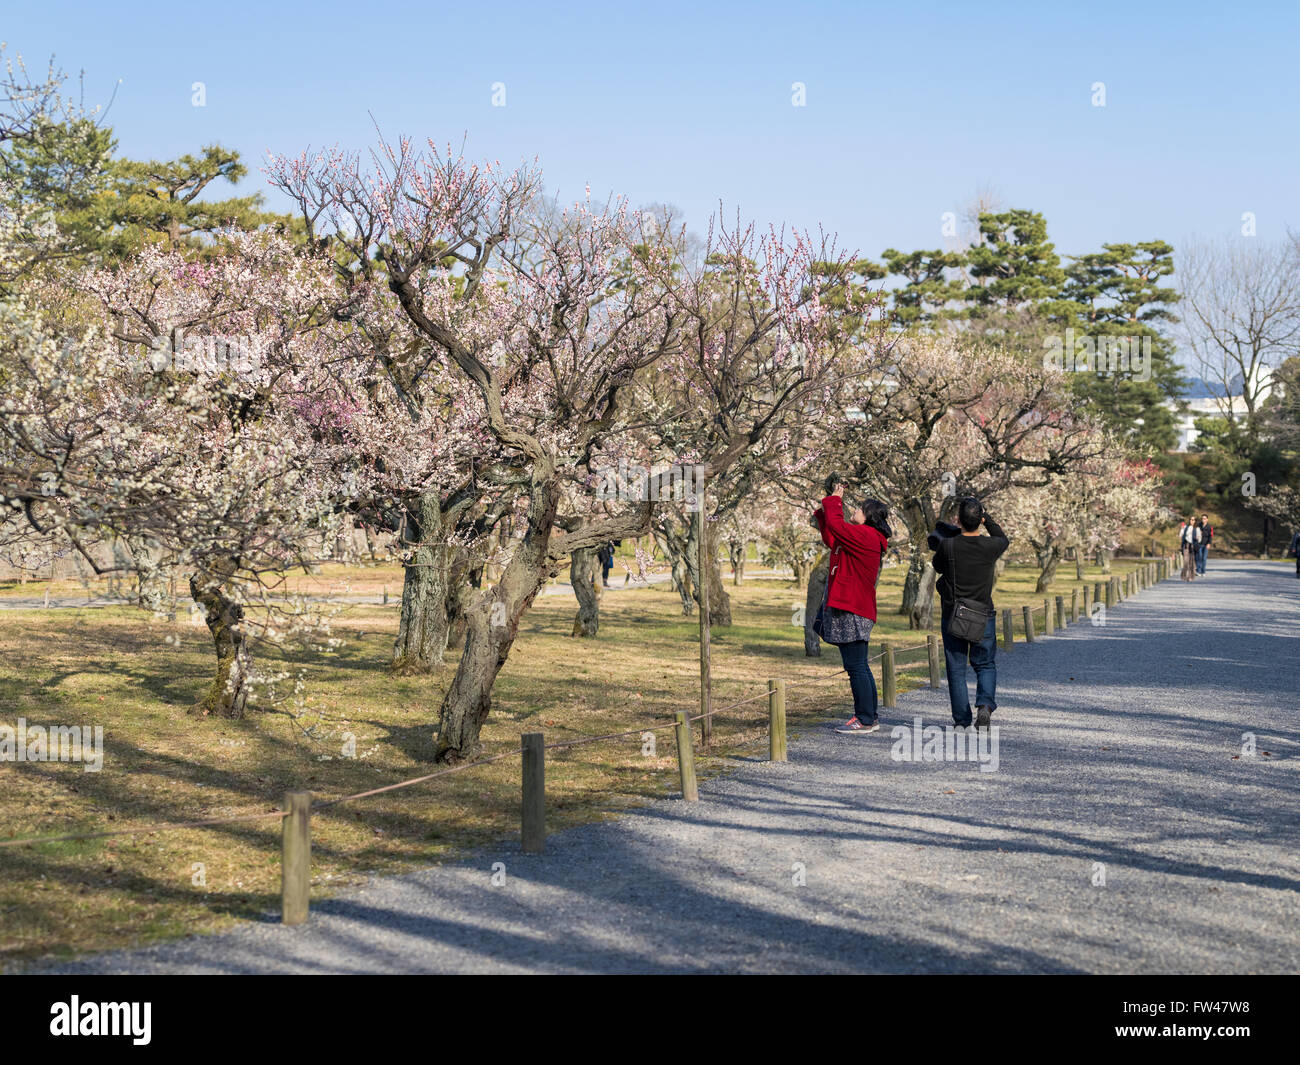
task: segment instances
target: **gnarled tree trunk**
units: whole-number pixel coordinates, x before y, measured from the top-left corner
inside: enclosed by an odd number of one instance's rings
[[[466,630],[465,612],[470,589],[480,587],[484,568],[480,563],[475,569],[475,562],[467,549],[456,548],[449,569],[446,592],[447,650],[458,647],[464,639]]]
[[[709,609],[709,622],[711,626],[730,626],[732,622],[729,596],[724,587],[717,555],[717,529],[706,520],[705,524],[707,541],[706,558],[706,572],[702,578],[708,581]],[[698,572],[698,540],[697,523],[692,519],[687,540],[686,562],[694,585],[698,591],[701,576]],[[699,599],[697,590],[695,600],[698,605]]]
[[[934,604],[937,579],[937,574],[932,565],[928,554],[922,556],[924,564],[920,578],[920,584],[912,611],[909,615],[909,627],[918,630],[928,630],[934,626]]]
[[[534,484],[525,531],[495,587],[478,595],[466,611],[466,641],[457,670],[442,702],[434,758],[440,762],[459,762],[472,756],[478,749],[481,729],[491,709],[491,696],[495,679],[508,656],[517,634],[520,620],[553,571],[548,559],[548,548],[559,502],[560,488],[553,484]]]
[[[415,547],[405,564],[399,632],[394,645],[391,669],[396,672],[406,674],[428,673],[440,668],[448,641],[449,547],[445,538],[439,496],[435,491],[419,496],[416,515],[410,517],[404,529],[404,543]]]
[[[807,595],[805,600],[803,632],[806,657],[821,657],[821,641],[812,627],[824,599],[829,568],[829,554],[824,553],[811,571],[808,581]]]
[[[687,564],[687,541],[676,534],[675,530],[667,526],[666,522],[659,521],[654,525],[653,534],[656,542],[662,550],[670,566],[672,585],[680,598],[684,615],[688,617],[693,615],[695,610],[695,601],[693,579],[693,567]]]
[[[909,618],[910,627],[929,627],[929,620],[933,614],[934,577],[930,563],[931,555],[927,543],[927,537],[934,525],[932,517],[919,506],[911,506],[904,509],[900,515],[907,528],[910,554],[904,585],[902,599],[898,613]],[[918,617],[927,619],[925,625],[918,626]],[[932,574],[927,583],[927,573]]]
[[[743,541],[729,540],[728,548],[733,575],[733,586],[743,586],[745,564],[748,544]]]
[[[193,712],[229,718],[242,718],[247,708],[248,686],[252,672],[252,661],[243,624],[244,608],[226,594],[219,576],[194,574],[189,579],[192,598],[204,609],[206,622],[214,641],[217,663],[214,679],[206,694],[193,706]],[[234,565],[228,567],[230,573],[234,572]]]
[[[167,581],[160,565],[160,551],[156,545],[139,536],[127,536],[125,539],[130,558],[130,564],[136,575],[135,601],[137,605],[159,611],[167,598]]]
[[[1040,594],[1047,591],[1053,581],[1061,559],[1062,551],[1059,543],[1053,542],[1037,550],[1040,573],[1036,585],[1036,592]]]
[[[579,607],[573,626],[572,637],[596,637],[599,625],[599,599],[600,595],[597,579],[598,564],[596,548],[578,548],[571,553],[570,578]]]

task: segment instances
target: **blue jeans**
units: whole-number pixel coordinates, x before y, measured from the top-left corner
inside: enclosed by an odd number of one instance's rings
[[[1195,547],[1195,564],[1198,575],[1205,575],[1208,545],[1202,544]]]
[[[972,643],[949,634],[950,610],[942,614],[941,629],[946,661],[947,680],[953,719],[957,726],[963,727],[973,723],[966,678],[968,660],[976,675],[976,706],[987,706],[990,711],[996,709],[995,691],[996,687],[996,614],[990,614],[982,641]]]
[[[878,701],[876,684],[870,666],[868,652],[868,641],[859,641],[838,645],[844,668],[848,674],[854,701],[854,714],[865,725],[875,724],[878,716]]]

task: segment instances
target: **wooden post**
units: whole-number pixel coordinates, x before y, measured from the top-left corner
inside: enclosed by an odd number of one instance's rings
[[[1113,578],[1105,584],[1104,591],[1104,599],[1105,605],[1108,609],[1114,606],[1114,583]]]
[[[310,820],[311,792],[297,790],[285,793],[282,809],[288,814],[282,820],[282,923],[288,925],[302,924],[308,920],[310,889]]]
[[[882,706],[889,708],[896,707],[896,677],[894,649],[891,644],[885,644],[883,648],[884,656],[882,660]]]
[[[1011,650],[1014,641],[1013,632],[1013,617],[1011,609],[1005,607],[1002,612],[1003,630],[1003,650]]]
[[[1100,581],[1096,581],[1094,586],[1093,597],[1093,605],[1103,602],[1105,598],[1104,584]]]
[[[675,730],[679,764],[679,774],[684,801],[697,801],[699,797],[693,755],[693,739],[688,714],[684,711],[678,711],[675,716],[676,724]]]
[[[1043,631],[1045,635],[1054,635],[1054,621],[1050,599],[1044,598],[1044,611],[1045,615]]]
[[[1063,629],[1067,626],[1066,616],[1066,612],[1063,595],[1058,595],[1055,600],[1056,606],[1056,620],[1058,629]]]
[[[1092,593],[1091,587],[1085,584],[1082,590],[1082,612],[1084,617],[1091,618],[1091,611]]]
[[[937,689],[940,685],[941,676],[939,650],[938,644],[939,640],[937,635],[930,632],[927,636],[927,649],[930,680],[930,684],[933,689]]]
[[[702,477],[699,486],[697,521],[698,529],[698,557],[697,568],[699,579],[699,600],[700,666],[700,702],[702,743],[707,747],[711,743],[712,733],[712,718],[710,712],[710,644],[709,595],[710,572],[706,567],[710,562],[707,549],[706,496]]]
[[[776,680],[768,679],[769,701],[769,760],[773,762],[784,762],[788,761],[787,754],[785,703],[786,684],[785,680]]]
[[[1077,586],[1072,589],[1070,610],[1072,623],[1078,623],[1080,615],[1079,590]]]
[[[546,835],[545,822],[545,752],[544,737],[542,733],[521,734],[522,782],[522,811],[521,824],[522,850],[526,853],[541,853],[544,849]]]
[[[383,587],[383,605],[386,606],[389,604],[389,591],[388,586],[386,583]]]
[[[1025,637],[1027,642],[1034,642],[1034,630],[1032,612],[1032,608],[1026,605],[1022,608],[1023,612],[1023,619],[1025,631]]]

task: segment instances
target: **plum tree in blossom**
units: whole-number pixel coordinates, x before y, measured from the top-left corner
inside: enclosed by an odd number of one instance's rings
[[[349,481],[359,476],[344,453],[324,448],[301,413],[324,393],[317,310],[323,280],[319,267],[276,238],[234,234],[225,253],[194,263],[177,254],[149,250],[115,270],[85,272],[65,279],[60,291],[77,295],[64,307],[55,295],[43,299],[43,313],[22,301],[1,306],[0,369],[9,387],[0,412],[0,492],[7,510],[23,516],[31,532],[64,537],[97,573],[131,568],[148,578],[167,567],[184,573],[214,640],[217,675],[195,709],[223,716],[241,716],[248,707],[253,677],[250,637],[277,639],[301,633],[309,613],[301,600],[268,595],[290,567],[309,567],[332,550]],[[137,548],[129,562],[100,563],[92,547],[116,537]]]
[[[699,465],[705,476],[706,573],[698,573],[698,524],[686,509],[675,504],[656,513],[656,537],[677,569],[686,572],[697,603],[701,581],[707,580],[711,624],[731,624],[730,604],[717,562],[725,522],[732,513],[760,498],[789,500],[797,496],[820,460],[811,426],[821,424],[836,393],[840,357],[850,341],[833,312],[833,297],[844,298],[853,259],[836,251],[833,240],[800,232],[761,231],[738,220],[734,225],[713,223],[698,260],[661,260],[657,275],[681,321],[681,339],[661,372],[637,391],[636,437],[660,464]],[[855,343],[878,357],[885,346],[881,330],[863,330]],[[869,295],[853,289],[848,297],[859,314],[873,302]]]
[[[591,461],[603,437],[616,431],[624,390],[638,370],[662,357],[675,332],[661,291],[647,281],[645,264],[627,255],[634,242],[655,248],[636,228],[623,204],[600,208],[583,201],[548,219],[538,208],[538,177],[531,168],[476,167],[430,143],[422,153],[405,140],[394,146],[382,144],[367,172],[354,157],[319,156],[275,163],[273,174],[310,210],[357,243],[358,260],[377,261],[403,313],[426,345],[479,394],[481,430],[490,437],[502,460],[476,470],[476,479],[490,491],[516,496],[517,534],[510,542],[496,586],[467,597],[465,649],[442,705],[436,750],[438,760],[463,760],[477,748],[479,731],[490,710],[492,685],[516,638],[520,619],[544,583],[570,551],[644,532],[650,508],[637,505],[591,519],[559,513],[568,483],[589,477]],[[467,439],[461,462],[475,458]],[[630,269],[634,283],[615,285]]]
[[[1159,512],[1158,493],[1161,481],[1152,462],[1130,458],[1117,439],[1099,424],[1092,429],[1098,438],[1092,454],[1061,473],[1052,473],[1043,484],[1017,486],[995,493],[990,504],[1012,540],[1030,545],[1040,570],[1035,590],[1041,593],[1049,589],[1067,549],[1074,549],[1078,567],[1091,551],[1116,549],[1124,529],[1153,523]]]
[[[501,457],[475,470],[476,484],[515,502],[512,535],[496,587],[467,597],[465,649],[441,707],[436,758],[456,761],[472,754],[490,707],[492,685],[514,642],[520,619],[545,581],[572,552],[646,533],[654,501],[625,499],[620,506],[564,511],[574,483],[591,487],[632,433],[633,385],[658,363],[687,388],[704,385],[727,398],[751,384],[725,368],[768,363],[784,375],[761,411],[722,426],[698,453],[675,446],[673,459],[704,464],[718,474],[759,444],[808,390],[804,369],[787,373],[794,344],[801,340],[819,357],[811,245],[737,227],[719,241],[722,267],[732,270],[729,306],[714,280],[718,261],[686,270],[666,234],[618,201],[601,208],[586,200],[552,211],[539,195],[540,177],[533,167],[474,166],[455,153],[406,141],[381,145],[364,168],[359,158],[334,152],[272,163],[273,180],[298,200],[311,231],[350,243],[353,259],[382,276],[421,341],[478,392],[483,430]]]
[[[1062,375],[1035,365],[999,348],[968,343],[959,337],[923,334],[906,336],[894,346],[889,366],[863,374],[848,371],[843,414],[830,428],[827,449],[833,466],[892,507],[905,529],[911,555],[900,610],[914,628],[929,628],[933,619],[934,576],[926,543],[927,533],[958,497],[1037,485],[1093,456],[1102,445],[1089,420],[1073,411]]]

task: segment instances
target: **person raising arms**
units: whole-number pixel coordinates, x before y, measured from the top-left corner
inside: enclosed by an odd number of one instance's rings
[[[878,500],[868,499],[846,519],[844,512],[845,483],[834,474],[826,481],[828,493],[812,516],[830,553],[825,596],[813,628],[822,639],[838,646],[853,696],[854,713],[837,732],[858,735],[879,731],[877,690],[868,657],[869,639],[876,620],[876,587],[892,530],[888,524],[889,508]]]

